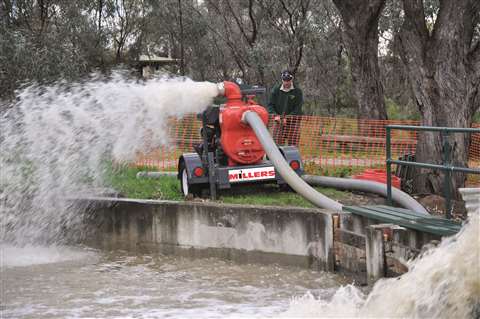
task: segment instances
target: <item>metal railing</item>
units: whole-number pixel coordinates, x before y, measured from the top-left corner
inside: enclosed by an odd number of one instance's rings
[[[452,195],[450,181],[452,172],[461,172],[469,174],[480,174],[480,169],[452,166],[451,163],[451,147],[447,137],[451,133],[480,133],[480,129],[474,128],[457,128],[439,127],[417,126],[391,125],[386,125],[386,154],[387,176],[387,200],[389,205],[392,205],[392,188],[391,165],[393,164],[419,167],[423,168],[438,169],[445,171],[444,182],[443,184],[444,196],[446,200],[446,217],[451,219],[451,212],[452,206],[451,199]],[[416,162],[412,162],[400,160],[393,160],[391,157],[391,130],[423,131],[440,132],[442,139],[442,165]]]

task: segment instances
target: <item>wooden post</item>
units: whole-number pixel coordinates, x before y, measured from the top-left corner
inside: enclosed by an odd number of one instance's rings
[[[385,277],[386,269],[385,255],[385,251],[383,233],[383,228],[386,228],[386,225],[373,225],[366,227],[366,257],[367,279],[368,283],[372,284],[379,279]],[[392,225],[388,225],[389,228]]]

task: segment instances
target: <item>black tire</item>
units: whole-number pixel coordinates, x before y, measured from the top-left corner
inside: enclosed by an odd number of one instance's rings
[[[190,195],[190,194],[197,197],[201,196],[202,192],[202,187],[199,185],[192,185],[188,183],[188,177],[187,170],[183,161],[179,166],[179,175],[178,175],[180,182],[180,190],[183,194],[186,197]]]
[[[286,184],[280,184],[279,187],[280,191],[283,192],[295,192],[291,187],[289,184],[285,183]]]

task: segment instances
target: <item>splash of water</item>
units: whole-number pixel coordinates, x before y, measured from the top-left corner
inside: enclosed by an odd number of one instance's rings
[[[67,261],[84,260],[95,257],[95,252],[77,248],[62,246],[48,246],[26,245],[20,248],[7,244],[0,244],[0,269],[4,270],[6,268],[27,266],[56,263]]]
[[[73,84],[59,83],[48,87],[32,85],[17,93],[17,101],[0,118],[0,228],[0,240],[18,244],[58,242],[63,236],[64,229],[79,223],[82,217],[73,209],[65,199],[88,189],[104,186],[105,162],[110,160],[121,162],[133,160],[137,152],[144,152],[161,145],[168,145],[168,117],[180,117],[186,113],[200,112],[211,103],[218,92],[215,84],[207,82],[195,82],[185,78],[159,78],[144,82],[135,82],[117,74],[108,80],[96,78],[86,82]]]
[[[294,299],[285,315],[289,317],[311,317],[324,318],[328,317],[387,318],[480,318],[480,218],[476,213],[456,236],[444,239],[439,246],[429,250],[421,256],[409,263],[409,272],[397,278],[384,279],[377,282],[367,297],[357,288],[351,286],[340,288],[331,300],[317,299],[310,294],[298,299]]]

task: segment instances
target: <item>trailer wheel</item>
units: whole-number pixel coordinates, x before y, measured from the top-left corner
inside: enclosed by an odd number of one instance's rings
[[[202,189],[200,185],[190,185],[188,182],[188,175],[187,170],[183,161],[180,165],[179,170],[179,175],[181,190],[182,192],[185,197],[191,194],[197,197],[201,195],[201,193]]]

